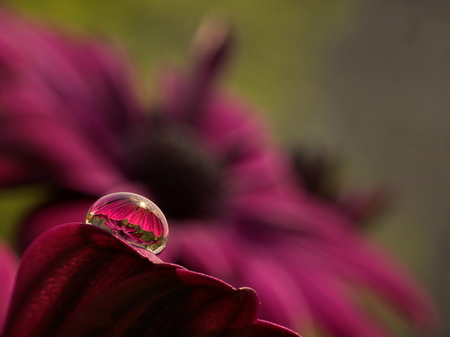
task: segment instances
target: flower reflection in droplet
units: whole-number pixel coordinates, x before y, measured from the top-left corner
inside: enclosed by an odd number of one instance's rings
[[[126,242],[135,246],[146,249],[155,254],[160,253],[167,245],[169,231],[167,222],[163,213],[153,202],[146,198],[137,194],[125,192],[120,192],[107,195],[99,199],[92,205],[87,214],[85,220],[86,223],[108,230],[114,235]]]

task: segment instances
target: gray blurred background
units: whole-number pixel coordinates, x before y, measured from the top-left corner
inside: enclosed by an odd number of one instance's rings
[[[324,99],[321,115],[323,131],[329,135],[328,141],[339,145],[343,152],[352,158],[352,163],[376,180],[387,182],[398,191],[396,209],[384,219],[383,227],[378,229],[377,235],[417,271],[437,299],[442,314],[442,331],[436,336],[450,336],[450,116],[450,1],[433,1],[370,1],[361,6],[359,15],[353,30],[340,41],[328,49],[325,66],[321,77]]]

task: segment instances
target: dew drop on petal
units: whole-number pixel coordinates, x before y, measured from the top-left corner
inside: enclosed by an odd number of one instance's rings
[[[153,202],[146,198],[137,194],[126,192],[114,193],[102,197],[93,204],[86,215],[85,222],[92,225],[99,227],[108,231],[123,241],[138,247],[146,249],[155,254],[160,253],[167,245],[169,231],[167,222],[163,213]]]

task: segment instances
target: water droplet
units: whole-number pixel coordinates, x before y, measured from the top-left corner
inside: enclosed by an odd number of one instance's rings
[[[125,192],[120,192],[107,195],[97,200],[91,207],[86,215],[85,222],[87,223],[107,230],[120,239],[128,243],[138,247],[144,248],[153,253],[158,254],[166,247],[167,243],[169,230],[167,222],[163,213],[153,202],[146,198],[137,194]]]

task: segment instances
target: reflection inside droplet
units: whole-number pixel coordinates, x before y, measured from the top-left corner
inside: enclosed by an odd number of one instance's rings
[[[144,197],[133,193],[123,192],[106,195],[99,199],[92,205],[87,214],[85,220],[86,223],[105,229],[126,242],[139,247],[144,248],[155,254],[159,253],[164,249],[167,244],[169,230],[167,222],[161,210],[151,201]]]

